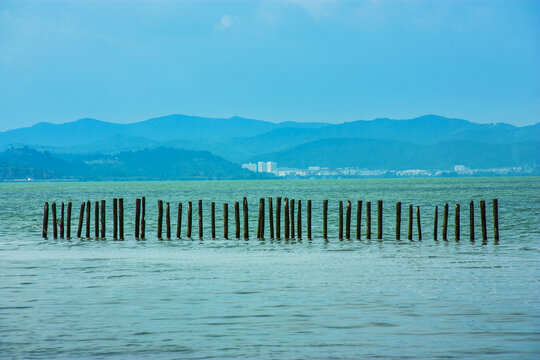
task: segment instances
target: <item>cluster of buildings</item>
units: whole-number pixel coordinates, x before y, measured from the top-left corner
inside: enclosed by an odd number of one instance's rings
[[[414,177],[465,176],[521,175],[529,173],[520,167],[480,169],[472,169],[464,165],[455,165],[453,170],[439,170],[417,169],[395,170],[368,169],[356,167],[334,168],[315,166],[310,166],[306,169],[278,167],[276,162],[268,161],[260,161],[256,163],[242,164],[242,167],[251,171],[261,173],[271,173],[278,177],[293,178],[303,177],[312,178],[328,178],[351,177]]]

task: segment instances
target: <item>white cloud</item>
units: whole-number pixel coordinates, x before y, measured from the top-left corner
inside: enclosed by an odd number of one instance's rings
[[[237,17],[233,17],[227,14],[225,14],[221,19],[215,26],[214,28],[217,30],[224,30],[232,26],[234,22],[238,19]]]

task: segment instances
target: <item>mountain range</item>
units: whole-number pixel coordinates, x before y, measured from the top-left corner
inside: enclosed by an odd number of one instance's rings
[[[62,161],[78,159],[88,154],[104,157],[160,149],[205,152],[238,168],[228,170],[238,175],[239,164],[250,161],[278,161],[278,166],[299,167],[315,166],[338,167],[349,167],[353,166],[376,169],[405,169],[410,168],[447,169],[457,164],[480,168],[523,166],[537,169],[540,163],[540,124],[520,127],[502,123],[494,124],[479,124],[460,119],[455,119],[434,115],[427,115],[412,119],[398,120],[384,118],[354,121],[337,124],[316,122],[304,123],[291,121],[276,123],[239,117],[225,118],[208,118],[184,115],[170,115],[128,124],[118,124],[86,118],[63,124],[41,123],[29,127],[0,132],[0,150],[15,149],[27,146],[38,151],[48,151],[49,155]],[[192,153],[175,153],[176,160],[188,167],[189,159],[196,158]],[[129,172],[126,167],[124,175],[117,173],[118,177],[126,177]],[[211,167],[202,172],[210,176]],[[54,168],[45,169],[50,174],[55,173]]]

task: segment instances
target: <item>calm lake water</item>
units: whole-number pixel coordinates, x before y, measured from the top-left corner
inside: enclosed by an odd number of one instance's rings
[[[330,359],[391,358],[537,359],[540,353],[540,178],[265,181],[54,183],[0,183],[0,358],[178,358],[195,359],[218,358]],[[81,201],[107,200],[107,240],[45,240],[40,237],[44,201],[74,202],[72,230],[74,234]],[[302,200],[304,212],[308,198],[313,200],[313,240],[255,240],[258,200],[262,197],[281,196]],[[362,240],[339,240],[337,236],[338,200],[353,200],[353,222],[355,226],[356,200],[373,201],[373,229],[376,229],[376,200],[384,200],[384,240],[365,240],[365,221],[362,225]],[[157,199],[171,202],[175,235],[177,202],[184,202],[184,239],[186,202],[195,201],[193,234],[197,235],[196,200],[204,200],[205,239],[156,240]],[[251,240],[222,239],[222,202],[229,202],[229,235],[234,235],[233,203],[247,196],[249,200]],[[112,197],[124,197],[126,241],[112,241]],[[433,211],[438,204],[441,217],[444,202],[450,203],[449,241],[433,241]],[[147,241],[133,239],[135,198],[146,195]],[[413,241],[407,241],[408,204],[421,205],[423,240],[418,242],[415,225]],[[501,241],[493,245],[491,198],[499,198]],[[480,236],[479,200],[487,200],[489,242],[483,245]],[[468,200],[476,201],[476,243],[468,240]],[[394,202],[403,201],[402,241],[395,241]],[[329,199],[329,242],[322,240],[322,199]],[[454,241],[453,220],[455,203],[461,203],[461,242]],[[210,240],[210,201],[215,201],[219,239]]]

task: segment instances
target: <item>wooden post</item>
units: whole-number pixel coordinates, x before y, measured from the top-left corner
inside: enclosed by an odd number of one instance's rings
[[[328,204],[328,200],[323,200],[323,236],[324,240],[328,240],[327,227],[327,220]]]
[[[276,238],[279,239],[281,238],[281,202],[282,198],[281,197],[277,197],[276,200],[276,220],[275,224],[276,228]]]
[[[460,241],[460,204],[456,204],[455,207],[455,241]]]
[[[470,241],[473,242],[475,241],[475,230],[474,225],[475,227],[474,212],[474,202],[471,200],[469,204],[469,227],[470,237]]]
[[[498,244],[499,240],[499,232],[498,213],[498,199],[494,199],[492,200],[493,208],[493,212],[494,240],[495,244]]]
[[[347,200],[346,211],[346,221],[345,234],[346,239],[350,240],[351,219],[351,201],[349,200]]]
[[[88,200],[86,204],[86,230],[85,232],[86,238],[90,238],[90,231],[91,213],[91,202]]]
[[[434,230],[433,234],[434,238],[434,241],[437,241],[438,229],[438,206],[435,207],[434,222]]]
[[[261,222],[262,216],[261,212],[263,211],[262,208],[262,199],[261,197],[259,201],[258,218],[257,229],[257,233],[256,237],[259,239],[263,238],[262,237],[261,232]]]
[[[235,236],[238,240],[240,237],[240,228],[239,209],[239,202],[235,202],[234,205],[235,224]]]
[[[400,240],[401,228],[401,202],[397,201],[399,202],[396,202],[396,240]]]
[[[202,200],[198,200],[198,225],[199,235],[199,239],[203,239],[203,217]]]
[[[166,233],[167,239],[170,239],[171,237],[171,229],[170,210],[170,203],[168,202],[166,202],[165,210],[166,218]]]
[[[308,240],[311,240],[312,238],[311,225],[311,214],[312,204],[311,200],[308,200],[307,203],[307,234]]]
[[[191,238],[192,232],[192,202],[190,201],[188,202],[187,213],[187,232],[186,234],[187,238]]]
[[[294,199],[290,199],[289,203],[290,213],[290,238],[293,239],[295,238],[295,224],[294,217],[295,201]]]
[[[421,219],[420,216],[420,206],[417,206],[416,209],[417,230],[418,234],[418,240],[421,241],[422,239]]]
[[[274,231],[274,227],[273,208],[273,199],[274,198],[270,197],[268,199],[269,208],[268,206],[269,224],[270,238],[273,239],[274,239],[275,236]]]
[[[284,200],[284,227],[285,239],[289,240],[289,225],[290,227],[289,220],[289,200],[290,199],[286,198]]]
[[[444,206],[443,219],[443,240],[446,241],[447,241],[447,235],[448,219],[449,209],[448,204],[447,202]]]
[[[113,198],[113,239],[116,240],[118,239],[118,231],[117,227],[118,217],[118,208],[117,210],[118,204],[118,200],[117,198]]]
[[[410,203],[409,208],[408,231],[408,240],[412,241],[413,237],[413,205],[411,204]]]
[[[60,238],[63,239],[64,237],[64,219],[65,209],[64,202],[62,202],[61,205],[61,215],[59,221],[60,219],[60,226],[59,224],[60,230]]]
[[[247,199],[245,196],[243,199],[243,231],[244,239],[247,240],[249,239],[249,235],[248,212],[248,204]]]
[[[339,201],[338,218],[338,226],[339,240],[342,240],[343,238],[343,202],[341,201]]]
[[[47,238],[48,230],[48,225],[49,207],[49,203],[47,202],[45,202],[44,209],[43,221],[42,228],[42,236],[43,238]]]
[[[228,203],[224,203],[223,206],[223,230],[224,228],[223,233],[224,239],[228,239]]]
[[[377,203],[377,208],[378,206],[377,213],[377,218],[378,216],[377,225],[377,237],[380,241],[382,239],[383,227],[383,204],[382,200],[378,200]]]
[[[361,224],[362,204],[362,200],[357,200],[357,207],[356,226],[356,239],[359,240],[361,239]]]
[[[119,214],[119,239],[124,241],[124,199],[119,197],[118,204],[119,210],[118,208]]]
[[[177,231],[176,235],[178,239],[181,239],[181,234],[182,216],[182,203],[180,202],[178,203],[177,218]]]
[[[215,202],[211,202],[211,233],[212,239],[215,239],[216,237],[215,224]]]
[[[82,232],[83,223],[84,219],[85,206],[85,202],[82,202],[81,204],[79,218],[78,220],[77,235],[78,238],[81,238]]]
[[[366,202],[366,237],[367,239],[371,239],[371,202]]]
[[[72,206],[72,202],[68,202],[67,207],[66,229],[66,238],[69,239],[71,238],[71,220]]]
[[[481,220],[482,238],[483,242],[487,242],[487,233],[486,214],[486,210],[485,201],[481,199],[480,204],[481,216]]]
[[[162,200],[158,200],[158,211],[157,230],[157,237],[158,239],[162,239],[162,233],[163,213],[163,204]]]
[[[302,239],[302,223],[301,204],[301,200],[298,200],[297,213],[297,235],[298,239]]]
[[[140,227],[139,229],[140,223],[140,215],[141,199],[137,198],[136,200],[135,215],[135,238],[138,239],[139,239],[140,231]]]
[[[99,203],[100,202],[96,201],[94,203],[94,234],[96,239],[100,238],[99,237]]]
[[[142,197],[141,202],[141,214],[140,233],[140,239],[144,240],[145,238],[145,197]]]
[[[101,211],[100,216],[101,234],[101,238],[104,239],[106,234],[106,202],[105,200],[101,200],[101,205],[100,209]]]
[[[57,218],[56,209],[56,204],[54,201],[51,206],[52,215],[53,229],[53,238],[56,239],[58,238]]]
[[[265,227],[265,199],[263,198],[261,198],[261,203],[262,207],[261,214],[261,233],[260,235],[261,239],[264,239]]]

